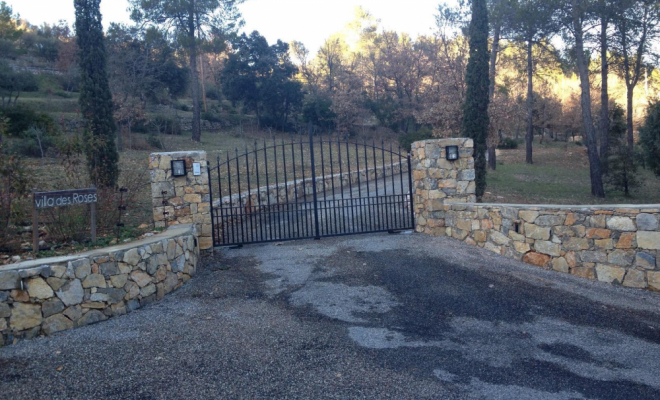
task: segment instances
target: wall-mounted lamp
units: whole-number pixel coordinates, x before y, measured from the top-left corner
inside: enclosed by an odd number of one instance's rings
[[[179,177],[186,176],[186,167],[185,160],[172,160],[171,162],[172,176],[175,177]]]
[[[455,161],[459,159],[459,151],[458,146],[446,146],[446,159],[450,161]]]

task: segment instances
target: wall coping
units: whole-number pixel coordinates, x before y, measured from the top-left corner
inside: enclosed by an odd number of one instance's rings
[[[164,239],[169,239],[185,235],[194,235],[195,231],[193,224],[183,224],[181,225],[172,225],[165,231],[146,238],[99,249],[96,249],[85,252],[67,256],[62,256],[36,259],[13,264],[9,264],[4,266],[0,266],[0,272],[28,269],[45,265],[67,263],[65,262],[74,261],[83,258],[95,257],[126,250],[159,242]]]
[[[499,203],[473,203],[458,202],[454,203],[447,203],[451,206],[467,206],[502,207],[512,207],[530,209],[541,209],[584,210],[588,210],[592,209],[599,210],[615,210],[622,209],[645,210],[652,210],[656,212],[660,211],[660,204],[620,204],[598,205],[564,205],[542,204],[521,204]]]

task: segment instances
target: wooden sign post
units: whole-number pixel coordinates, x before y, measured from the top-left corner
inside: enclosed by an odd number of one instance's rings
[[[36,254],[39,250],[39,234],[38,230],[39,216],[39,210],[50,208],[89,204],[91,216],[91,238],[92,242],[96,242],[96,203],[98,199],[97,189],[93,186],[90,188],[59,191],[47,192],[39,192],[35,189],[33,193],[33,250]]]

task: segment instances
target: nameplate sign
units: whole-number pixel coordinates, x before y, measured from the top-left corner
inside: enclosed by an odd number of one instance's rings
[[[59,207],[63,207],[88,204],[97,202],[98,197],[96,188],[88,188],[84,189],[80,189],[59,191],[47,192],[34,192],[34,205],[35,209],[43,209]]]

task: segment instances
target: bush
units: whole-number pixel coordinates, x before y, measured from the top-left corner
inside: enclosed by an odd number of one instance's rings
[[[215,87],[211,87],[206,89],[206,98],[209,99],[216,100],[220,100],[221,98],[220,92]]]
[[[11,137],[21,137],[23,133],[32,127],[42,130],[44,132],[53,132],[55,129],[55,123],[49,115],[41,113],[38,113],[28,107],[20,106],[13,107],[7,107],[0,110],[0,118],[4,118],[8,120],[7,123],[6,134]]]
[[[27,157],[42,158],[52,154],[51,149],[54,149],[56,144],[56,140],[55,136],[38,128],[32,127],[25,132],[20,140],[15,141],[11,149],[12,153]]]
[[[639,130],[640,136],[640,143],[642,150],[643,148],[645,165],[654,172],[655,176],[660,176],[660,102],[655,102],[649,106],[643,125]]]
[[[411,151],[411,146],[413,142],[434,139],[431,129],[427,127],[423,127],[414,132],[399,136],[399,142],[401,146],[409,152]]]
[[[155,133],[152,133],[147,136],[147,142],[151,147],[155,149],[162,150],[164,149],[164,146],[161,140],[159,135]]]
[[[504,138],[504,139],[500,141],[499,145],[496,147],[499,149],[517,149],[519,144],[518,141],[512,138]]]
[[[190,107],[187,104],[183,103],[175,103],[174,106],[174,108],[181,111],[188,112],[190,111]]]
[[[222,120],[220,116],[212,112],[208,111],[209,112],[203,112],[201,116],[202,119],[211,122],[222,122]]]
[[[182,135],[182,129],[180,123],[177,119],[165,116],[159,115],[151,119],[149,132],[156,132],[165,134],[176,135]]]

